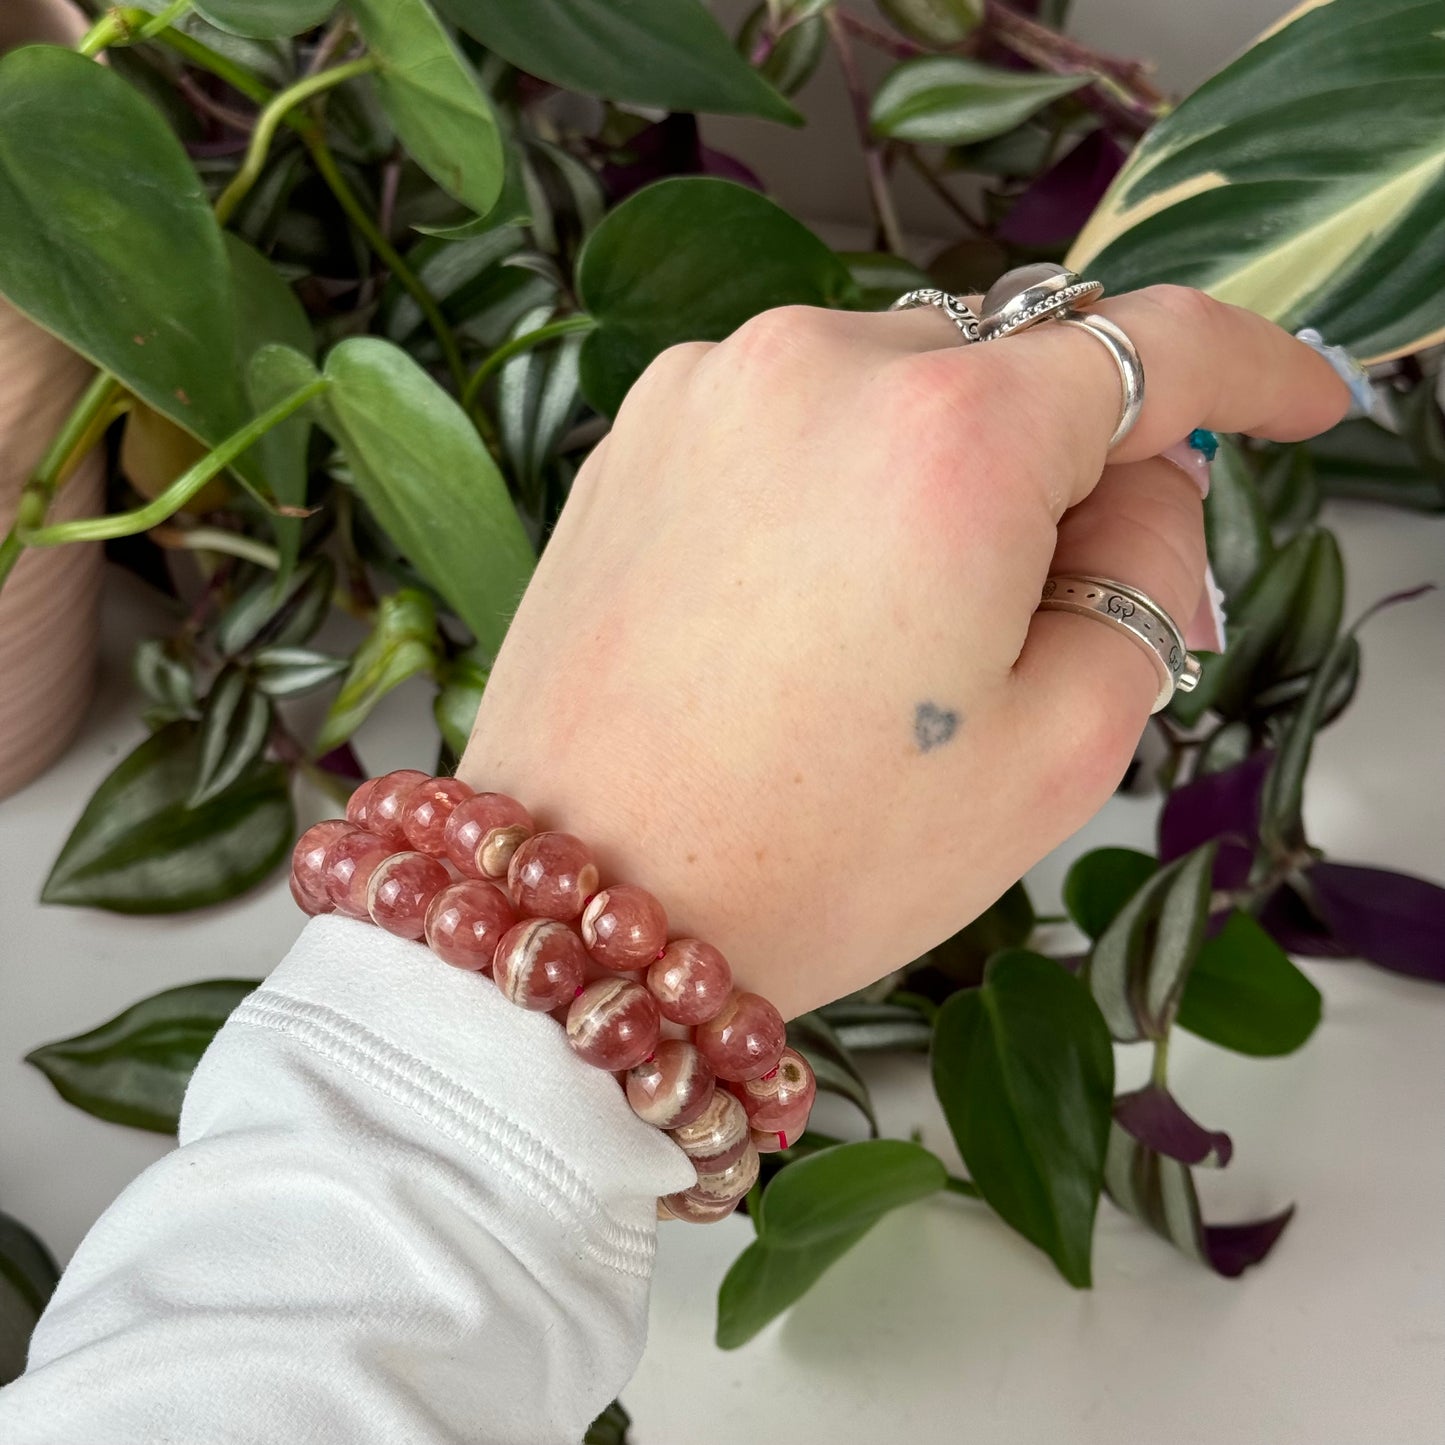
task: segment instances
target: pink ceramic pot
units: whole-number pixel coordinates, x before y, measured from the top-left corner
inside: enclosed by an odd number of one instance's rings
[[[92,696],[95,672],[102,552],[98,543],[24,553],[0,594],[0,798],[12,793],[53,762],[72,740]],[[0,300],[0,531],[12,525],[22,485],[93,373],[89,364]],[[57,0],[5,0],[0,7],[0,52],[34,39],[71,44],[84,32],[86,20],[75,7]],[[50,512],[54,521],[98,513],[103,509],[103,462],[98,452],[87,459],[69,481]]]

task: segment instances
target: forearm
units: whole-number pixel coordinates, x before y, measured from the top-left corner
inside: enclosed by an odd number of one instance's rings
[[[199,1440],[556,1442],[575,1438],[629,1377],[643,1348],[656,1197],[691,1183],[691,1165],[664,1136],[637,1121],[613,1081],[577,1061],[553,1020],[510,1007],[484,979],[442,966],[423,949],[361,923],[330,917],[313,921],[292,953],[225,1026],[197,1070],[182,1113],[181,1148],[141,1176],[102,1217],[74,1259],[33,1339],[29,1373],[0,1395],[0,1436],[25,1442]]]

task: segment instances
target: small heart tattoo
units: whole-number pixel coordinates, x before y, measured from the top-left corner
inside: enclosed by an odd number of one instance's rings
[[[915,735],[920,751],[926,752],[951,740],[957,730],[959,718],[956,712],[943,709],[930,701],[918,704],[914,722]]]

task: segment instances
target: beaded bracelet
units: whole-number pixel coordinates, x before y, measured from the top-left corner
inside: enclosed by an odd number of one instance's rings
[[[540,831],[523,805],[501,793],[476,792],[458,779],[403,769],[365,782],[352,794],[344,818],[319,822],[300,837],[292,856],[291,893],[308,915],[333,912],[371,922],[396,935],[425,942],[446,964],[491,976],[504,996],[519,1007],[555,1014],[579,1058],[619,1076],[635,1115],[668,1134],[696,1166],[697,1184],[658,1200],[658,1217],[710,1222],[730,1215],[759,1177],[759,1154],[784,1148],[804,1130],[817,1089],[811,1067],[786,1041],[784,1021],[772,1004],[754,993],[734,990],[728,960],[712,945],[694,938],[670,939],[665,909],[647,890],[624,882],[603,887],[589,848],[566,832]]]

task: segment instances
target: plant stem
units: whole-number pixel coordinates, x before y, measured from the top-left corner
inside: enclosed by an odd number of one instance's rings
[[[107,372],[97,373],[82,393],[62,427],[52,440],[25,485],[18,503],[15,523],[0,544],[0,588],[5,584],[25,544],[20,535],[25,527],[42,524],[54,494],[114,418],[121,393],[120,383]]]
[[[1155,1041],[1150,1073],[1150,1083],[1161,1088],[1167,1087],[1167,1069],[1170,1035],[1166,1034],[1163,1038]]]
[[[120,8],[113,8],[102,15],[91,27],[75,47],[78,53],[87,57],[95,57],[113,45],[124,45],[130,43],[133,31],[128,12]],[[144,20],[148,21],[154,18],[140,11]]]
[[[920,177],[947,208],[979,236],[986,237],[990,234],[986,226],[971,213],[924,160],[915,147],[908,146],[904,150],[905,157]]]
[[[319,377],[253,418],[180,476],[148,504],[132,511],[44,526],[28,526],[23,515],[17,519],[17,530],[24,545],[49,546],[79,541],[104,540],[142,532],[168,519],[210,480],[244,453],[258,438],[296,412],[329,385],[325,378]]]
[[[436,335],[459,396],[465,390],[467,377],[455,336],[436,301],[424,285],[378,228],[343,177],[320,131],[310,127],[304,134],[305,142],[319,173],[345,212],[373,250],[417,303]]]
[[[857,132],[863,152],[865,170],[872,206],[884,246],[895,255],[905,256],[904,243],[887,177],[882,144],[872,133],[866,87],[860,73],[844,19],[835,8],[826,12],[826,24],[850,100]]]
[[[185,33],[174,28],[167,28],[156,33],[152,38],[166,45],[192,64],[215,75],[241,94],[260,105],[268,103],[274,94],[259,78],[242,66]]]
[[[583,333],[596,329],[597,321],[586,313],[564,317],[508,341],[487,356],[471,376],[462,395],[462,406],[470,412],[484,382],[510,359],[552,339],[572,334]]]
[[[982,1195],[977,1185],[970,1181],[950,1174],[946,1177],[945,1190],[970,1198],[981,1199]]]
[[[246,560],[272,571],[279,570],[280,560],[278,549],[254,538],[218,527],[199,526],[190,528],[158,526],[152,530],[152,538],[158,545],[169,550],[188,550],[216,552]]]
[[[244,160],[216,201],[214,208],[217,221],[224,225],[240,202],[260,178],[276,131],[291,110],[311,97],[357,76],[374,70],[377,64],[372,57],[367,56],[302,79],[274,95],[257,117]]]
[[[138,29],[136,39],[149,39],[184,17],[192,8],[193,0],[173,0],[172,4],[157,14]]]

